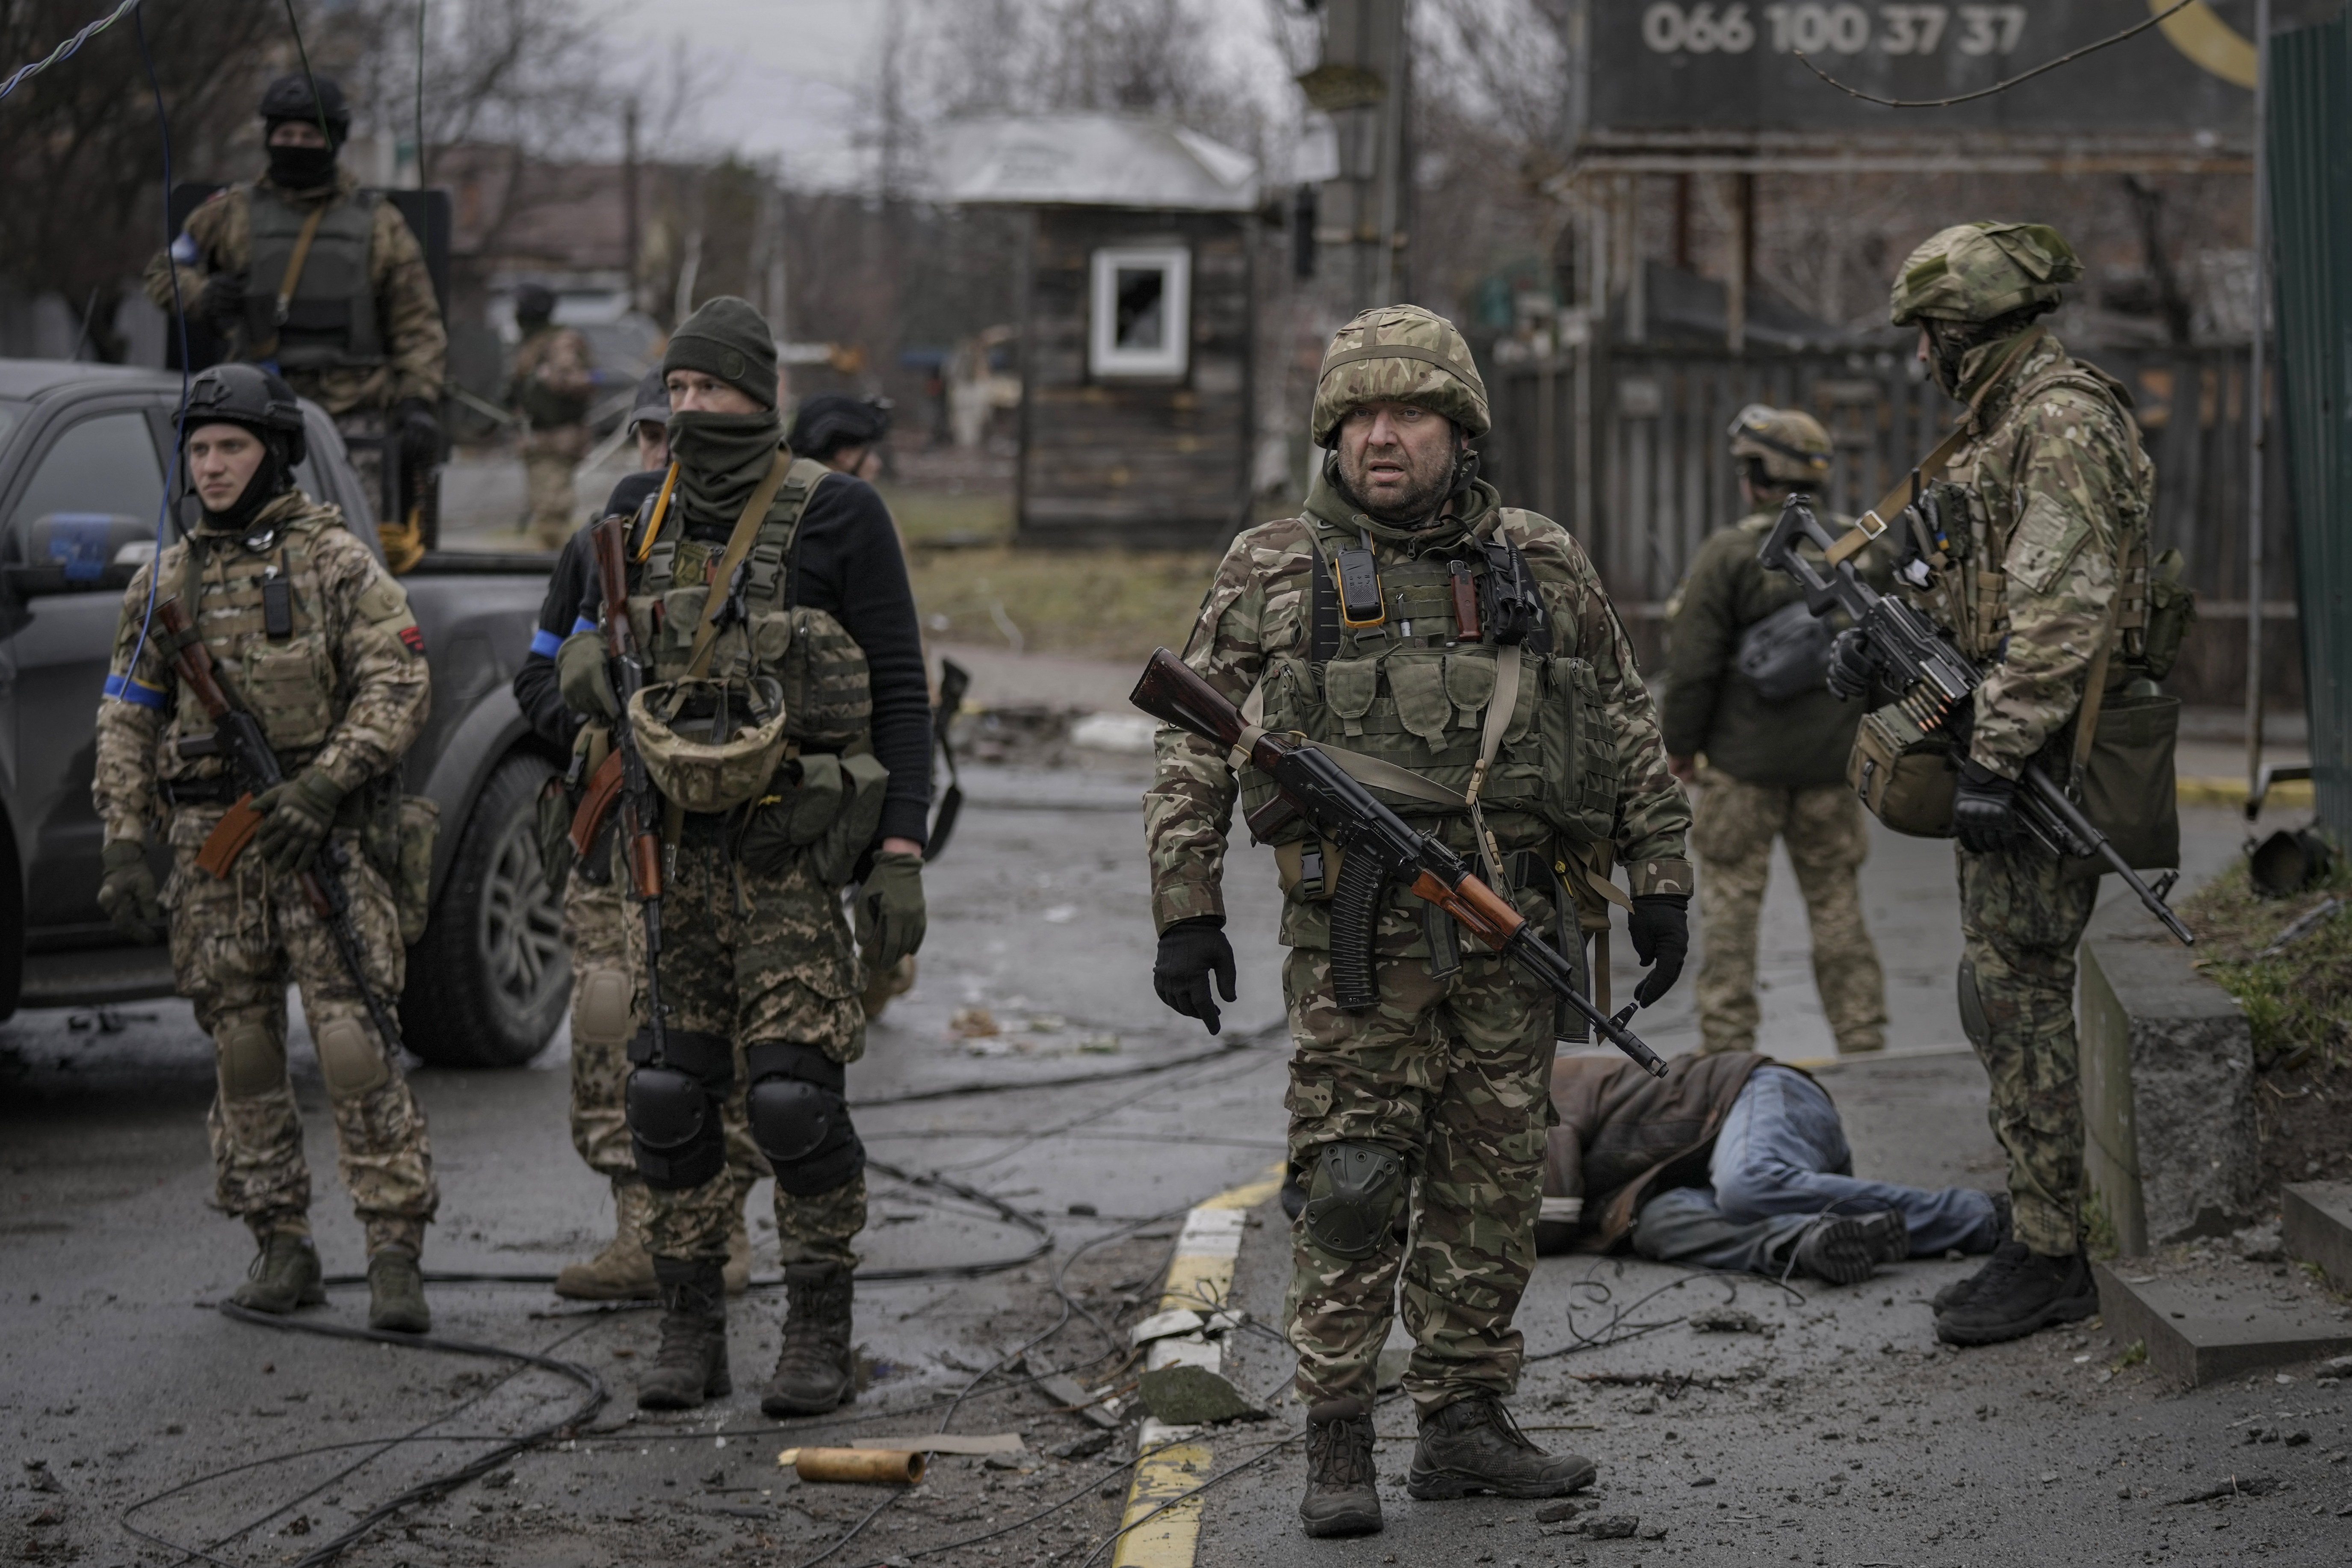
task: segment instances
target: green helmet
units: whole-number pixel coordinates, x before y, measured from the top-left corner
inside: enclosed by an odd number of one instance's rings
[[[1809,414],[1751,404],[1741,410],[1729,427],[1732,458],[1755,458],[1760,462],[1766,478],[1777,483],[1819,486],[1828,475],[1833,446],[1824,427]]]
[[[2083,269],[2072,247],[2051,226],[2036,224],[2011,224],[1979,221],[1941,230],[1913,252],[1901,269],[1890,293],[1891,320],[1898,328],[1926,318],[1968,322],[1985,321],[2035,305],[2054,306],[2061,298],[2060,286],[2080,279]]]
[[[786,713],[780,684],[769,678],[758,678],[746,688],[717,680],[690,679],[643,687],[628,700],[628,721],[650,778],[665,797],[691,813],[723,813],[759,796],[772,780],[786,746]]]
[[[1349,410],[1370,402],[1405,402],[1447,417],[1474,438],[1486,433],[1492,426],[1486,393],[1466,342],[1451,321],[1416,305],[1395,305],[1365,310],[1336,332],[1323,362],[1311,412],[1311,437],[1317,446],[1330,447],[1341,420]]]

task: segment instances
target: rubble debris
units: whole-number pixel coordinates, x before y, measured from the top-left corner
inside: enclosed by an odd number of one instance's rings
[[[2177,1506],[2226,1500],[2238,1497],[2261,1497],[2282,1490],[2285,1483],[2273,1477],[2231,1477],[2219,1485],[2168,1500],[2168,1505]]]
[[[1228,1379],[1203,1367],[1179,1363],[1143,1373],[1140,1384],[1140,1398],[1155,1418],[1170,1426],[1212,1425],[1234,1420],[1263,1420],[1268,1414],[1246,1400]]]
[[[1110,1432],[1099,1430],[1085,1434],[1052,1447],[1047,1451],[1051,1457],[1063,1459],[1079,1459],[1091,1458],[1106,1450],[1115,1439]]]
[[[1583,1533],[1593,1540],[1632,1539],[1639,1529],[1639,1517],[1629,1515],[1596,1516],[1584,1523]]]
[[[1735,1308],[1711,1308],[1694,1314],[1687,1320],[1687,1325],[1696,1333],[1763,1333],[1767,1331],[1764,1324],[1751,1312]]]

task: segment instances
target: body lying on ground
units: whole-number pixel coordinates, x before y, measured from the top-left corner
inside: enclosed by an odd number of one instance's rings
[[[1608,1252],[1623,1244],[1652,1259],[1782,1276],[1793,1270],[1842,1284],[1867,1279],[1878,1264],[1948,1252],[1988,1253],[2008,1234],[2006,1203],[1972,1188],[1924,1189],[1856,1178],[1839,1116],[1826,1091],[1809,1074],[1755,1053],[1729,1052],[1674,1058],[1666,1079],[1655,1079],[1614,1053],[1561,1058],[1554,1066],[1550,1091],[1559,1123],[1549,1131],[1543,1203],[1536,1234],[1538,1253]]]

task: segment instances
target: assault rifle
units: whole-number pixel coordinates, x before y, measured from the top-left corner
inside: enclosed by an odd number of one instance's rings
[[[1851,560],[1839,560],[1827,576],[1795,548],[1801,537],[1828,551],[1834,542],[1801,494],[1791,494],[1758,555],[1760,565],[1788,574],[1806,590],[1807,602],[1817,616],[1842,607],[1868,638],[1879,670],[1899,692],[1898,703],[1923,734],[1948,728],[1956,713],[1965,713],[1983,676],[1925,615],[1906,602],[1879,594],[1859,579]],[[2026,830],[2045,851],[2056,858],[2101,858],[2183,945],[2194,945],[2195,937],[2165,902],[2179,872],[2167,872],[2153,889],[2140,879],[2068,795],[2042,768],[2029,760],[2022,771],[2016,809]]]
[[[1334,1000],[1342,1010],[1365,1011],[1378,1003],[1372,948],[1381,898],[1391,880],[1406,880],[1413,895],[1444,910],[1491,949],[1502,953],[1585,1017],[1599,1034],[1656,1078],[1667,1074],[1664,1062],[1624,1025],[1639,1006],[1632,1003],[1612,1016],[1582,994],[1570,959],[1548,945],[1507,900],[1475,876],[1454,850],[1410,826],[1314,745],[1247,724],[1237,708],[1164,647],[1155,652],[1129,699],[1138,709],[1230,752],[1239,749],[1276,784],[1277,795],[1248,818],[1253,834],[1262,841],[1297,817],[1344,851],[1331,910]]]
[[[173,647],[174,668],[215,725],[211,736],[184,738],[178,748],[183,758],[218,756],[225,762],[240,794],[198,852],[197,865],[223,879],[262,824],[262,814],[253,809],[253,797],[285,782],[285,773],[257,719],[233,700],[215,671],[208,647],[194,631],[187,610],[175,596],[155,605],[154,619]],[[326,931],[382,1041],[395,1050],[403,1044],[397,1024],[369,982],[360,939],[351,916],[347,848],[331,836],[299,879],[306,900]]]
[[[644,667],[628,613],[626,536],[631,519],[618,515],[604,518],[592,528],[591,540],[603,610],[600,618],[613,687],[623,714],[612,726],[614,752],[593,783],[574,816],[570,835],[575,853],[586,857],[608,810],[616,804],[620,809],[620,828],[632,889],[640,904],[645,927],[646,1015],[656,1064],[662,1062],[667,1028],[658,980],[663,874],[659,830],[660,803],[626,716],[631,700],[645,684]]]

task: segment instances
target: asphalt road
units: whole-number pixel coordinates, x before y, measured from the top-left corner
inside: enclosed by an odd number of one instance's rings
[[[864,1564],[940,1548],[928,1562],[1084,1563],[1115,1526],[1133,1425],[1087,1453],[1092,1427],[1017,1372],[980,1375],[1027,1348],[1030,1373],[1071,1369],[1087,1387],[1131,1383],[1120,1327],[1149,1310],[1184,1208],[1263,1173],[1281,1155],[1281,1035],[1271,865],[1238,849],[1229,872],[1242,994],[1217,1041],[1152,997],[1135,761],[1068,771],[968,770],[972,805],[933,878],[920,984],[877,1025],[850,1087],[873,1157],[929,1183],[877,1175],[858,1310],[862,1395],[840,1418],[780,1426],[757,1412],[782,1302],[757,1291],[730,1314],[735,1394],[686,1418],[637,1418],[628,1396],[654,1334],[649,1312],[581,1310],[527,1283],[435,1286],[438,1336],[559,1358],[563,1369],[272,1331],[215,1311],[251,1256],[242,1227],[207,1208],[210,1049],[176,1001],[96,1015],[27,1013],[0,1027],[0,1421],[13,1459],[0,1475],[0,1556],[37,1563],[295,1563],[396,1495],[609,1396],[573,1436],[390,1515],[344,1559],[356,1563],[815,1563]],[[1877,1563],[2200,1560],[2251,1552],[2284,1563],[2347,1561],[2343,1402],[2307,1381],[2162,1398],[2134,1368],[2094,1382],[2116,1352],[2094,1331],[1958,1358],[1933,1349],[1921,1300],[1958,1266],[1919,1265],[1859,1291],[1789,1294],[1759,1282],[1692,1284],[1646,1264],[1547,1261],[1524,1318],[1532,1346],[1548,1351],[1731,1294],[1776,1333],[1698,1336],[1677,1325],[1539,1363],[1519,1403],[1542,1441],[1574,1441],[1601,1459],[1601,1500],[1664,1540],[1543,1535],[1524,1504],[1392,1505],[1392,1531],[1375,1543],[1304,1543],[1291,1521],[1301,1462],[1295,1448],[1247,1449],[1296,1427],[1279,1343],[1249,1332],[1243,1381],[1274,1398],[1276,1423],[1220,1436],[1221,1453],[1273,1455],[1211,1494],[1202,1563],[1747,1560]],[[1999,1181],[1977,1069],[1958,1046],[1948,976],[1958,941],[1944,848],[1884,839],[1865,877],[1865,903],[1887,955],[1898,1049],[1936,1053],[1832,1068],[1862,1171],[1924,1183]],[[416,1072],[445,1200],[426,1258],[435,1270],[541,1275],[598,1246],[611,1222],[604,1188],[572,1155],[564,1123],[566,1042],[509,1073]],[[774,1463],[779,1447],[941,1428],[1024,1437],[1022,1456],[944,1458],[911,1490],[798,1483]],[[1784,873],[1765,916],[1766,1043],[1792,1060],[1829,1054],[1805,966],[1801,915]],[[328,1269],[362,1267],[306,1036],[293,1047]],[[2249,1451],[2292,1489],[2235,1503],[2167,1506],[2166,1498],[2251,1468],[2230,1424],[2283,1409],[2311,1442]],[[1238,1290],[1255,1319],[1278,1322],[1284,1227],[1264,1215],[1245,1237]],[[1686,985],[1641,1026],[1663,1049],[1692,1044]],[[2219,864],[2238,831],[2218,815],[2191,832],[2200,866]],[[304,1322],[357,1325],[364,1293],[342,1287]],[[1381,1468],[1402,1472],[1410,1417],[1391,1407]],[[1052,1251],[1008,1271],[882,1279],[1019,1258],[1046,1238]]]

